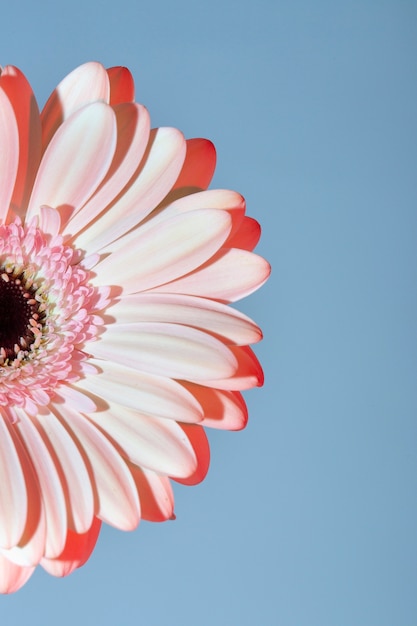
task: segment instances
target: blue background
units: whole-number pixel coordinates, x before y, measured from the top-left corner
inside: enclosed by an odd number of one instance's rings
[[[249,214],[261,221],[264,231],[259,251],[273,263],[273,276],[265,288],[240,305],[264,327],[265,339],[256,351],[265,368],[266,387],[246,394],[250,412],[250,426],[242,433],[211,432],[212,464],[208,479],[198,488],[176,487],[176,522],[141,525],[137,532],[125,534],[105,527],[89,564],[65,580],[55,579],[39,570],[18,594],[0,598],[0,621],[6,625],[134,624],[159,625],[409,626],[417,623],[417,473],[416,448],[417,370],[416,209],[417,4],[411,0],[337,1],[155,0],[151,3],[131,0],[108,3],[74,0],[70,3],[27,0],[2,9],[0,63],[18,65],[30,79],[41,104],[63,76],[80,63],[90,60],[129,66],[137,82],[137,99],[148,106],[155,125],[177,125],[186,135],[211,137],[219,151],[215,186],[237,189],[247,197]]]

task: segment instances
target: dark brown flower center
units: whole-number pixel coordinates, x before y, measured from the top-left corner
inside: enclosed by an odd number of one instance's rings
[[[36,286],[28,287],[22,273],[16,276],[0,267],[0,365],[17,359],[20,361],[27,355],[31,345],[35,342],[36,336],[41,331],[44,314],[39,309],[39,303],[35,298]]]

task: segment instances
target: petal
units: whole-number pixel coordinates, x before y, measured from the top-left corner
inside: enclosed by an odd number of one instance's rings
[[[24,446],[17,430],[13,426],[10,430],[25,478],[28,503],[25,528],[18,544],[7,550],[2,551],[5,556],[16,564],[23,566],[33,566],[38,564],[44,553],[46,536],[46,526],[45,517],[39,482],[28,452]],[[14,417],[14,424],[19,419],[16,414]]]
[[[244,345],[258,342],[262,337],[261,330],[250,318],[226,305],[207,299],[177,294],[153,293],[143,293],[124,296],[110,308],[107,311],[117,324],[123,324],[137,322],[164,322],[180,324],[195,327],[220,337],[229,344]]]
[[[24,411],[16,409],[19,419],[15,426],[18,430],[27,450],[29,450],[34,468],[36,472],[41,494],[47,529],[45,545],[45,556],[56,557],[61,553],[65,544],[67,531],[67,509],[63,490],[55,464],[41,435],[30,418]]]
[[[64,427],[54,414],[45,410],[42,415],[37,418],[38,429],[42,431],[44,439],[59,471],[61,482],[64,490],[70,526],[76,533],[85,533],[91,526],[94,514],[94,504],[93,493],[88,472],[82,457],[78,450],[77,446],[70,434]],[[51,403],[52,409],[55,404]]]
[[[9,548],[18,543],[22,535],[26,525],[26,519],[28,512],[28,499],[24,474],[22,468],[20,459],[8,427],[9,418],[2,413],[0,416],[0,474],[1,478],[0,501],[1,520],[0,529],[0,547]]]
[[[232,249],[221,251],[202,267],[189,274],[163,286],[152,288],[156,292],[161,291],[175,293],[182,293],[216,299],[225,302],[232,302],[245,297],[260,287],[267,279],[270,273],[270,266],[268,262],[254,253],[238,249]]]
[[[105,257],[95,268],[98,275],[91,280],[96,285],[120,285],[127,293],[131,293],[151,288],[188,273],[211,257],[220,247],[230,231],[231,221],[229,215],[221,211],[207,209],[176,216],[154,225],[151,221],[133,233],[121,239],[119,249]]]
[[[43,558],[41,562],[42,567],[51,575],[61,577],[69,575],[77,568],[81,567],[89,558],[96,544],[101,527],[101,521],[95,517],[90,528],[85,533],[79,533],[69,530],[64,550],[58,558],[52,559]]]
[[[200,380],[229,378],[235,374],[237,365],[231,349],[215,338],[201,331],[180,325],[159,323],[143,323],[139,324],[118,325],[109,326],[106,331],[94,345],[95,356],[153,374],[180,379]]]
[[[232,232],[237,231],[242,222],[246,205],[244,198],[239,194],[233,191],[221,189],[217,189],[198,192],[178,198],[169,204],[165,204],[161,209],[152,216],[152,224],[161,223],[169,217],[186,213],[200,209],[220,209],[229,212],[233,222],[233,229],[228,237],[232,236]]]
[[[11,202],[13,211],[23,219],[24,216],[41,156],[41,127],[39,109],[31,87],[23,73],[13,66],[6,66],[1,73],[0,84],[12,104],[18,128],[19,144],[19,151],[18,168],[15,185]]]
[[[96,219],[106,206],[116,198],[135,172],[141,160],[147,145],[150,131],[150,120],[149,115],[145,108],[140,105],[132,104],[123,104],[114,108],[117,125],[117,145],[113,161],[105,178],[99,189],[78,212],[74,212],[63,230],[63,235],[75,235]]]
[[[28,210],[28,219],[37,214],[41,205],[47,205],[55,208],[63,206],[68,210],[75,210],[89,198],[103,179],[112,161],[116,143],[116,123],[113,111],[110,107],[102,103],[95,103],[81,109],[68,119],[56,132],[43,157],[36,179]]]
[[[230,349],[234,355],[238,363],[238,368],[233,377],[225,378],[223,380],[215,379],[211,380],[207,379],[200,383],[206,386],[227,390],[244,390],[263,385],[264,379],[262,368],[253,351],[248,346],[231,346]]]
[[[233,231],[230,236],[225,247],[232,248],[239,248],[245,250],[251,251],[255,248],[259,241],[261,233],[261,229],[259,223],[252,218],[245,216],[237,231]]]
[[[209,468],[210,460],[210,450],[208,440],[204,430],[201,426],[189,424],[181,424],[181,428],[185,433],[193,448],[197,461],[197,466],[194,472],[185,478],[179,477],[181,478],[176,477],[175,480],[185,485],[194,485],[200,483],[206,476]]]
[[[239,392],[206,387],[192,383],[184,382],[184,386],[194,395],[202,407],[204,412],[204,418],[201,422],[201,426],[227,430],[240,430],[246,427],[248,419],[248,413],[245,401]]]
[[[77,386],[90,393],[102,398],[107,401],[112,401],[146,414],[161,418],[176,419],[187,422],[196,422],[201,420],[203,416],[202,409],[192,394],[187,391],[177,382],[168,378],[148,374],[123,366],[111,361],[89,359],[100,373],[96,375],[87,377],[77,382]]]
[[[9,206],[15,184],[16,176],[18,170],[19,150],[19,141],[18,130],[15,115],[11,104],[4,90],[0,87],[0,143],[2,154],[0,161],[0,222],[5,222],[9,210]]]
[[[148,521],[160,522],[165,521],[174,517],[174,497],[170,481],[168,477],[159,475],[152,471],[145,468],[140,468],[132,463],[128,462],[129,467],[136,484],[141,502],[142,518]]]
[[[206,139],[199,138],[187,139],[187,146],[185,160],[178,178],[173,189],[178,189],[182,187],[191,188],[207,189],[212,179],[215,170],[216,162],[216,151],[212,142]]]
[[[24,567],[17,565],[9,560],[0,553],[0,593],[4,594],[13,593],[22,587],[30,577],[34,571],[35,567]]]
[[[193,449],[184,433],[177,422],[143,415],[132,409],[113,403],[109,403],[109,409],[89,415],[89,419],[105,433],[123,451],[123,455],[136,465],[142,466],[162,474],[186,477],[195,471],[196,461]]]
[[[40,207],[39,214],[39,228],[45,233],[47,233],[53,237],[57,236],[59,234],[61,225],[61,218],[59,212],[55,209],[44,205]]]
[[[119,198],[110,211],[103,214],[77,238],[77,247],[84,248],[91,253],[103,248],[134,227],[152,211],[161,202],[172,187],[182,166],[185,154],[185,140],[183,136],[178,130],[171,128],[160,128],[151,133],[150,140],[136,179],[123,195]]]
[[[109,102],[110,88],[107,72],[102,65],[96,62],[89,62],[78,67],[64,78],[50,96],[41,114],[42,128],[42,144],[45,149],[60,125],[74,113],[83,107],[94,102]]]
[[[138,525],[140,518],[140,505],[135,483],[125,461],[106,436],[88,420],[64,404],[59,406],[60,414],[70,427],[77,438],[86,463],[89,469],[90,477],[96,491],[96,515],[105,522],[122,530],[132,530]]]
[[[107,69],[110,86],[110,104],[115,105],[120,103],[133,102],[134,100],[134,82],[131,72],[125,67],[118,66]]]

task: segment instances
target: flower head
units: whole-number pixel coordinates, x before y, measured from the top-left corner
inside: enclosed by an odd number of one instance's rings
[[[171,480],[193,485],[204,478],[210,460],[204,426],[234,430],[244,428],[248,414],[240,391],[262,384],[262,370],[249,345],[261,339],[260,329],[247,317],[227,305],[257,289],[269,277],[269,265],[252,251],[261,235],[259,225],[245,214],[245,201],[237,192],[207,189],[215,168],[215,147],[205,139],[187,140],[174,128],[151,130],[148,111],[134,100],[134,83],[127,68],[104,69],[99,63],[87,63],[70,73],[55,90],[40,113],[29,82],[19,70],[8,65],[0,77],[0,399],[0,592],[13,592],[24,584],[38,564],[54,575],[65,576],[85,562],[93,550],[102,522],[130,531],[143,519],[158,521],[174,518]]]

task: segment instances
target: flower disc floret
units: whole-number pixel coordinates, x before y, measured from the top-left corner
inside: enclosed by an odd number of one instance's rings
[[[37,227],[34,219],[29,226],[22,225],[21,220],[17,219],[9,225],[0,225],[0,287],[7,288],[4,298],[11,298],[11,285],[18,292],[11,303],[14,308],[2,321],[2,339],[8,339],[0,347],[0,405],[5,407],[12,406],[24,407],[29,413],[37,413],[37,406],[48,404],[58,384],[63,381],[70,383],[79,379],[84,356],[82,352],[83,344],[96,336],[99,318],[91,313],[97,290],[89,284],[89,272],[81,267],[76,258],[81,256],[72,248],[63,244],[62,237],[46,235]],[[27,325],[14,337],[6,337],[14,328],[9,319],[27,315]]]

